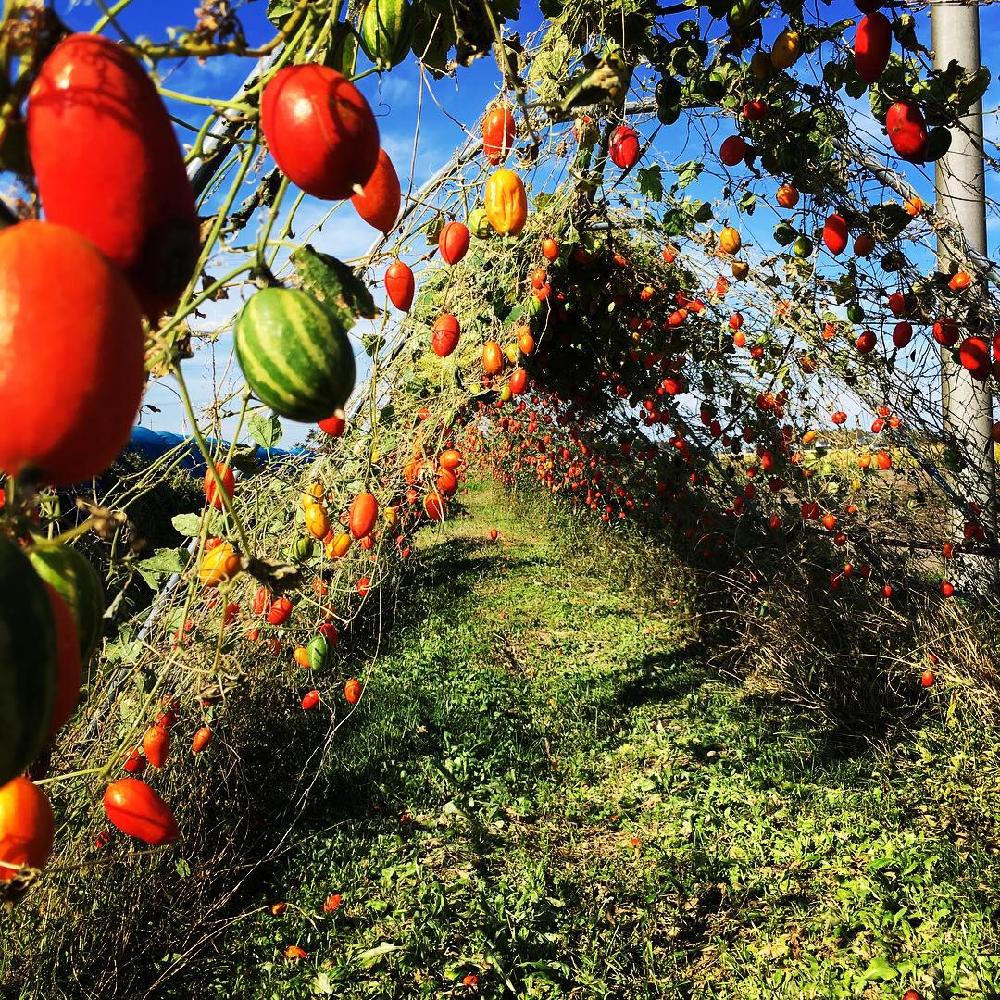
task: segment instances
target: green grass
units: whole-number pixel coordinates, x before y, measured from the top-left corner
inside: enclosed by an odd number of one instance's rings
[[[897,998],[912,985],[931,999],[1000,997],[1000,939],[994,915],[1000,902],[1000,767],[990,737],[933,713],[887,747],[854,742],[818,727],[807,715],[725,684],[704,665],[699,647],[676,610],[656,609],[593,560],[568,559],[559,524],[525,524],[484,489],[468,495],[469,516],[421,538],[420,562],[406,600],[412,605],[376,664],[359,712],[347,728],[289,849],[253,888],[209,950],[190,963],[162,996],[337,997],[343,998],[480,996],[651,998]],[[330,893],[343,894],[336,913],[322,912]],[[303,960],[284,957],[290,944],[309,952]],[[269,911],[279,901],[289,905],[280,917]]]

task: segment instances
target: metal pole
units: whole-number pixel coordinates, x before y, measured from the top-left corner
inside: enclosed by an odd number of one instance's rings
[[[996,532],[995,471],[992,438],[993,404],[989,383],[979,381],[952,360],[950,351],[942,350],[942,404],[945,435],[961,454],[961,466],[955,477],[961,492],[981,507],[983,527],[992,537]],[[935,163],[936,212],[961,229],[970,248],[984,256],[987,250],[982,115],[982,104],[979,100],[953,131],[950,151]],[[934,66],[944,70],[952,59],[971,72],[981,65],[979,2],[962,5],[944,0],[933,0],[930,6]],[[999,563],[994,559],[978,565],[977,579],[966,580],[962,583],[997,588]],[[938,268],[946,272],[956,260],[944,240],[938,239]],[[955,526],[961,538],[962,518],[959,513]],[[983,334],[981,330],[967,330],[969,334]]]

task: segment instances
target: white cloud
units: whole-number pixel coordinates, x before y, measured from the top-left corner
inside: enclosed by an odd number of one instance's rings
[[[380,115],[385,110],[397,110],[399,106],[407,106],[415,104],[418,93],[419,84],[414,73],[403,70],[397,70],[390,74],[382,76],[372,103],[376,115]]]
[[[192,58],[186,58],[162,73],[163,85],[171,90],[200,97],[208,96],[228,100],[241,85],[253,63],[234,56],[224,56],[204,60],[203,64]]]

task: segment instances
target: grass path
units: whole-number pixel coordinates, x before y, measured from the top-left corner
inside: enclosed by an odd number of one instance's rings
[[[992,742],[933,721],[891,749],[838,743],[790,709],[749,697],[710,674],[675,615],[640,607],[591,565],[565,559],[556,528],[534,529],[502,511],[486,490],[468,496],[470,515],[423,539],[408,611],[376,667],[356,725],[351,725],[296,842],[214,956],[199,961],[174,995],[248,997],[381,997],[836,998],[897,998],[914,985],[929,999],[1000,997],[1000,877],[996,858],[1000,778]],[[300,947],[308,957],[285,958],[289,946]]]

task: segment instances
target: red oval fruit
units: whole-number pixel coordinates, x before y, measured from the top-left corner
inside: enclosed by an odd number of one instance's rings
[[[489,162],[495,165],[501,162],[506,156],[513,144],[516,128],[515,120],[510,108],[504,102],[493,106],[487,113],[483,120],[482,126],[483,140],[483,152]]]
[[[359,680],[355,678],[351,678],[345,683],[344,690],[344,695],[345,699],[349,704],[354,705],[360,700],[362,690],[362,686]]]
[[[426,495],[423,502],[423,506],[425,513],[430,520],[440,522],[444,520],[446,512],[443,498],[434,493]]]
[[[311,690],[305,694],[301,700],[301,707],[306,710],[309,710],[316,707],[320,702],[320,694],[318,690]]]
[[[519,395],[524,392],[527,386],[527,371],[522,368],[517,368],[512,373],[509,380],[509,385],[512,395]]]
[[[629,169],[637,163],[640,157],[640,143],[638,133],[628,125],[621,125],[613,132],[609,142],[609,155],[615,165],[622,169]]]
[[[57,653],[57,683],[55,700],[49,730],[50,737],[55,735],[73,714],[79,702],[81,686],[81,660],[77,625],[70,607],[54,588],[46,583],[45,588],[51,604],[55,629]]]
[[[260,616],[266,615],[272,606],[273,596],[270,590],[265,586],[261,585],[256,590],[251,603],[251,609],[254,614]]]
[[[415,281],[412,269],[402,261],[397,260],[385,271],[384,283],[388,296],[395,307],[401,311],[408,312],[412,304],[415,292]]]
[[[873,331],[869,330],[865,330],[860,334],[855,342],[855,347],[858,353],[865,354],[871,353],[876,345],[876,337]]]
[[[908,321],[901,321],[895,325],[892,336],[893,342],[896,347],[901,349],[908,345],[913,335],[913,327]]]
[[[318,427],[332,437],[338,437],[342,436],[346,428],[346,418],[343,410],[337,410],[332,416],[324,420],[318,421]]]
[[[273,625],[280,625],[287,621],[294,609],[294,605],[290,599],[284,596],[281,596],[274,600],[270,606],[266,616],[269,623]]]
[[[375,167],[360,194],[355,193],[351,199],[359,216],[375,229],[387,234],[393,229],[399,214],[401,199],[400,184],[397,173],[391,159],[384,149],[380,149]]]
[[[720,147],[719,156],[722,163],[727,166],[731,167],[743,162],[746,150],[746,144],[743,138],[738,135],[733,135],[724,140]]]
[[[468,251],[470,243],[470,232],[467,226],[461,222],[451,221],[444,225],[440,231],[438,243],[440,255],[445,262],[450,265],[456,264],[462,260]]]
[[[458,344],[460,335],[460,327],[457,319],[454,315],[445,313],[439,316],[432,327],[432,348],[435,354],[440,357],[446,357],[453,353]]]
[[[484,343],[482,353],[482,361],[484,373],[488,376],[499,374],[503,369],[507,360],[499,344],[495,340],[490,340]]]
[[[881,12],[876,10],[863,17],[857,26],[854,43],[855,67],[859,77],[870,85],[880,78],[888,62],[891,48],[892,31],[890,22]]]
[[[169,730],[166,726],[158,725],[152,725],[146,731],[143,738],[143,749],[146,759],[153,767],[158,769],[163,767],[169,754],[170,744]]]
[[[890,106],[886,115],[886,128],[893,148],[902,159],[919,164],[924,163],[928,135],[924,117],[919,107],[913,101],[898,101]]]
[[[0,787],[0,883],[11,881],[17,877],[21,868],[41,869],[51,856],[54,839],[54,816],[47,797],[32,781],[18,776]]]
[[[991,377],[992,371],[990,356],[990,347],[984,338],[976,337],[970,337],[963,341],[958,350],[960,364],[977,380],[985,380]]]
[[[957,343],[959,338],[959,333],[958,326],[955,320],[949,317],[945,316],[935,321],[932,325],[932,335],[935,341],[942,346],[951,347]]]
[[[357,495],[351,505],[349,520],[350,531],[355,538],[359,539],[367,537],[375,527],[379,509],[376,497],[369,492],[364,492]]]
[[[133,775],[141,775],[145,769],[147,763],[145,758],[137,748],[133,748],[130,752],[123,766],[126,772]]]
[[[106,470],[126,444],[145,384],[143,334],[139,307],[125,279],[90,243],[70,229],[44,222],[26,221],[0,232],[0,412],[15,416],[0,423],[0,466],[10,475],[33,469],[43,482],[58,486],[77,484]]]
[[[144,782],[133,778],[126,778],[110,784],[105,791],[104,806],[108,820],[119,830],[152,846],[158,846],[172,843],[179,838],[179,830],[171,810],[155,790]]]
[[[198,729],[195,733],[192,742],[192,753],[197,755],[204,751],[212,741],[213,733],[209,727],[203,726]]]
[[[204,488],[207,504],[218,510],[222,510],[224,505],[222,495],[218,490],[215,478],[210,469],[206,469],[204,481]],[[235,475],[228,465],[221,463],[216,463],[215,468],[222,483],[224,494],[230,498],[234,495],[235,488]]]
[[[441,468],[436,481],[436,487],[439,493],[447,497],[451,496],[456,492],[458,485],[458,480],[456,474],[451,470]]]
[[[153,84],[136,59],[122,47],[99,35],[73,34],[59,44],[44,63],[29,95],[27,124],[29,152],[46,220],[75,229],[122,269],[144,310],[153,318],[174,305],[189,282],[199,255],[199,230],[194,195],[169,115]]]
[[[895,291],[888,296],[887,303],[894,317],[900,317],[906,314],[911,308],[909,297],[904,291]]]
[[[823,241],[830,253],[836,256],[842,253],[846,248],[848,241],[848,230],[846,221],[842,215],[834,213],[827,218],[823,230]]]
[[[282,173],[306,193],[327,200],[347,199],[368,181],[377,165],[380,147],[378,126],[368,102],[355,85],[335,70],[315,63],[282,68],[266,85],[261,100],[261,127],[272,156]]]

